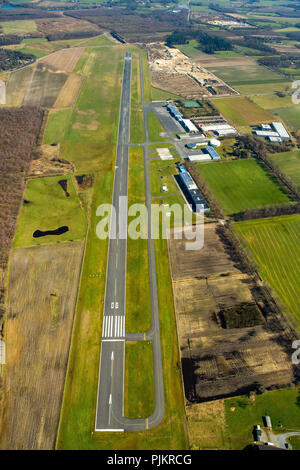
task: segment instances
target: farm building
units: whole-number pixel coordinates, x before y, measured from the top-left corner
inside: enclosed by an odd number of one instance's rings
[[[290,135],[289,134],[282,123],[280,122],[272,122],[272,126],[275,131],[276,131],[280,138],[285,139],[290,139]]]
[[[268,124],[261,124],[261,126],[260,126],[262,130],[271,130],[271,126]]]
[[[260,425],[256,425],[255,427],[254,425],[254,432],[253,430],[254,440],[257,442],[261,442],[262,440],[262,434],[261,430]]]
[[[187,198],[191,202],[191,206],[194,212],[206,212],[210,210],[207,202],[200,191],[196,184],[190,175],[184,167],[180,165],[178,168],[180,172],[179,177],[182,188]],[[198,206],[201,205],[201,207]]]
[[[266,427],[272,428],[272,425],[270,416],[267,415],[263,417],[264,421]]]
[[[220,160],[220,156],[213,147],[209,146],[208,146],[204,148],[205,153],[209,154],[209,156],[210,156],[212,160]]]

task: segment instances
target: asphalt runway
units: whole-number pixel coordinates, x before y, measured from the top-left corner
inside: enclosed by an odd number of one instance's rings
[[[125,333],[126,281],[126,256],[127,244],[126,240],[127,226],[128,165],[129,149],[131,69],[131,53],[126,52],[125,57],[119,124],[113,195],[113,204],[116,210],[116,218],[111,221],[107,271],[100,360],[95,431],[110,431],[115,432],[128,430],[137,431],[149,429],[158,425],[163,418],[165,408],[160,336],[154,244],[150,236],[148,242],[149,281],[151,298],[151,329],[147,332],[133,335]],[[131,419],[124,417],[124,383],[125,361],[125,340],[152,340],[155,395],[155,408],[153,414],[145,419]],[[149,212],[148,219],[148,229],[150,234],[151,226],[151,205],[148,146],[150,144],[148,133],[147,106],[144,100],[143,71],[141,56],[140,57],[140,70],[142,103],[144,107],[145,131],[144,161],[145,167],[145,183],[146,203]]]

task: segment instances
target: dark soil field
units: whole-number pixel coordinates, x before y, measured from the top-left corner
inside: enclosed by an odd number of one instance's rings
[[[205,224],[205,245],[201,251],[185,251],[184,240],[169,240],[169,252],[171,267],[176,315],[186,399],[192,403],[212,400],[223,397],[239,395],[260,388],[270,388],[287,385],[296,381],[296,372],[293,368],[290,357],[291,338],[284,331],[279,319],[273,315],[269,315],[263,298],[257,295],[257,287],[253,279],[241,271],[239,267],[232,259],[216,231],[217,224]],[[245,327],[223,328],[220,313],[228,309],[236,311],[245,304],[256,306],[264,315],[260,314],[259,321],[255,322],[256,326]]]
[[[15,249],[12,253],[10,261],[8,316],[6,338],[7,360],[5,372],[5,388],[4,415],[0,425],[0,449],[54,449],[58,425],[75,307],[83,248],[83,242],[70,243],[54,244],[37,247]]]

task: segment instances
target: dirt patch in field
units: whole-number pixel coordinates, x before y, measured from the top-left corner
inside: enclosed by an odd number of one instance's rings
[[[43,145],[39,147],[39,153],[38,158],[31,161],[29,172],[29,176],[50,176],[68,173],[73,173],[75,170],[75,166],[68,161],[59,157],[59,144],[57,145]]]
[[[61,90],[54,105],[54,108],[62,108],[73,107],[75,103],[81,88],[84,79],[81,75],[77,74],[71,74],[68,78]]]
[[[5,405],[0,438],[0,448],[5,449],[54,449],[57,432],[73,321],[83,248],[83,243],[64,244],[15,249],[12,253],[10,263],[9,298],[6,343]]]
[[[242,272],[225,247],[217,232],[218,224],[206,224],[205,229],[205,240],[204,249],[197,251],[185,251],[184,240],[169,240],[169,252],[173,282],[173,289],[186,399],[193,403],[242,394],[254,389],[258,386],[269,388],[288,385],[294,381],[294,373],[290,358],[290,339],[285,333],[279,319],[267,311],[263,297],[259,295],[254,279]],[[223,309],[236,307],[244,303],[256,304],[265,317],[264,324],[243,328],[223,329],[221,323],[219,314]]]
[[[78,114],[77,122],[73,125],[73,129],[80,130],[89,130],[93,131],[98,129],[99,123],[99,119],[96,112],[92,110],[88,111],[81,111],[77,110],[77,116]]]
[[[50,55],[45,58],[39,60],[39,63],[52,67],[58,71],[69,73],[73,72],[74,69],[84,50],[84,47],[77,47],[75,48],[70,48],[64,49],[57,51]]]
[[[49,18],[37,19],[36,22],[38,30],[47,36],[48,35],[52,35],[58,33],[68,33],[92,31],[101,31],[98,26],[90,22],[83,19],[77,19],[66,16],[59,18]]]

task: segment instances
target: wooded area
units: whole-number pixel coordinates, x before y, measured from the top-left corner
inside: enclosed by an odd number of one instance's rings
[[[4,299],[5,291],[5,274],[7,266],[10,247],[14,236],[19,209],[21,202],[25,184],[25,178],[32,157],[32,153],[36,145],[43,119],[43,110],[33,107],[22,107],[20,108],[0,108],[0,127],[1,131],[0,150],[0,274],[2,272],[0,290],[0,337],[3,330]]]

